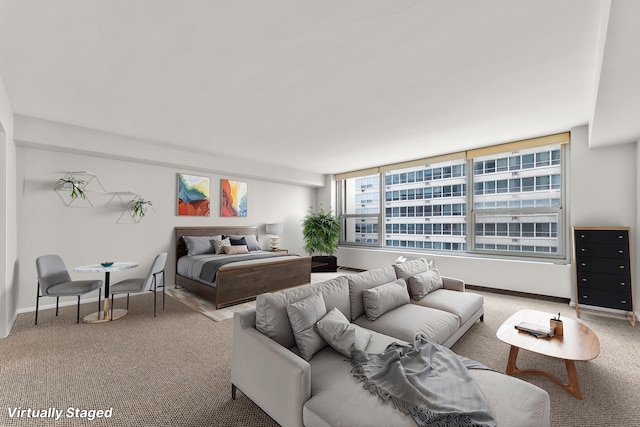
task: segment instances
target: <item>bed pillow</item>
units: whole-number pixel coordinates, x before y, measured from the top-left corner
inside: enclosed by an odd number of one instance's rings
[[[340,353],[347,357],[351,357],[352,350],[365,350],[373,335],[371,332],[355,324],[350,323],[343,313],[338,308],[333,308],[323,317],[316,323],[315,327],[320,336],[333,348]]]
[[[215,247],[213,246],[212,239],[217,238],[221,238],[221,236],[182,236],[185,243],[189,257],[190,256],[205,254],[215,254]]]
[[[429,271],[413,276],[408,279],[408,284],[411,296],[414,300],[420,300],[426,296],[429,293],[437,289],[443,288],[443,281],[437,268]]]
[[[229,255],[234,254],[248,254],[249,252],[246,245],[231,245],[229,246],[225,246],[223,247],[224,253]]]
[[[232,235],[226,236],[232,241],[232,245],[234,240],[239,240],[244,239],[246,243],[236,243],[239,244],[246,244],[249,251],[253,251],[262,250],[262,249],[255,235],[249,234],[251,235]]]
[[[230,240],[227,238],[225,238],[220,240],[216,239],[213,239],[212,241],[215,248],[215,253],[218,254],[224,254],[224,247],[227,246],[231,246]]]
[[[417,274],[428,271],[433,269],[433,260],[429,260],[426,258],[422,258],[418,259],[400,263],[394,264],[393,266],[395,270],[397,279],[401,278],[406,279]]]
[[[375,320],[384,314],[402,305],[410,303],[409,292],[408,294],[406,283],[404,279],[397,279],[396,281],[384,284],[373,288],[367,289],[363,291],[363,303],[367,319],[372,321]]]
[[[316,322],[325,316],[326,312],[326,308],[323,297],[320,293],[316,293],[302,300],[287,306],[287,312],[298,350],[301,356],[307,361],[311,359],[315,353],[324,348],[327,344],[314,328]]]
[[[230,237],[229,239],[232,246],[247,246],[246,238],[242,237],[235,239],[237,238],[232,238]]]

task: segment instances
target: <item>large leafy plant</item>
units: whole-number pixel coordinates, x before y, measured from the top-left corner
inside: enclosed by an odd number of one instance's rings
[[[332,214],[331,210],[325,211],[322,206],[316,213],[311,208],[308,214],[303,220],[303,235],[305,242],[304,250],[311,255],[328,255],[332,256],[337,252],[340,233],[340,224],[338,218]]]

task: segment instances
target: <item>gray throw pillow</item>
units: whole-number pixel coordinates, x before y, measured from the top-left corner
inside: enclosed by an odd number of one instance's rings
[[[351,353],[354,349],[364,351],[373,335],[371,332],[357,325],[351,323],[339,309],[333,308],[321,319],[316,324],[316,330],[325,341],[334,349],[347,357],[351,357]]]
[[[318,293],[292,304],[287,305],[287,312],[298,350],[301,356],[307,361],[311,359],[315,353],[325,347],[327,344],[314,328],[315,323],[322,318],[326,313],[326,307],[322,295]]]
[[[409,290],[412,298],[416,300],[420,300],[426,296],[429,293],[437,289],[443,288],[443,281],[437,268],[429,271],[413,276],[408,279]]]
[[[420,258],[420,259],[399,263],[393,265],[396,273],[396,277],[406,279],[417,274],[431,270],[433,267],[433,261],[426,258]]]
[[[367,319],[372,321],[399,306],[410,303],[409,292],[408,294],[406,283],[404,279],[398,279],[398,280],[369,289],[363,290],[363,301],[365,312]]]
[[[183,239],[187,248],[188,254],[190,256],[205,254],[215,254],[215,247],[213,246],[212,239],[216,238],[220,238],[222,236],[183,236]]]

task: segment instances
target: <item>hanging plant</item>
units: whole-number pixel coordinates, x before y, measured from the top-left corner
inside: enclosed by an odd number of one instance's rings
[[[83,189],[85,182],[84,180],[80,180],[69,178],[60,178],[57,184],[55,189],[71,190],[70,197],[72,200],[77,198],[86,199],[86,195]]]
[[[129,209],[133,218],[136,220],[139,220],[145,216],[149,207],[152,206],[152,202],[141,198],[137,198],[130,201],[129,204]]]

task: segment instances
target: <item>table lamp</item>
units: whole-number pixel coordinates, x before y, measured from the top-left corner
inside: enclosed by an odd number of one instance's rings
[[[279,237],[282,233],[282,228],[283,230],[282,224],[278,223],[272,223],[270,224],[266,224],[266,233],[271,235],[271,240],[270,245],[272,251],[276,251],[279,246]]]

